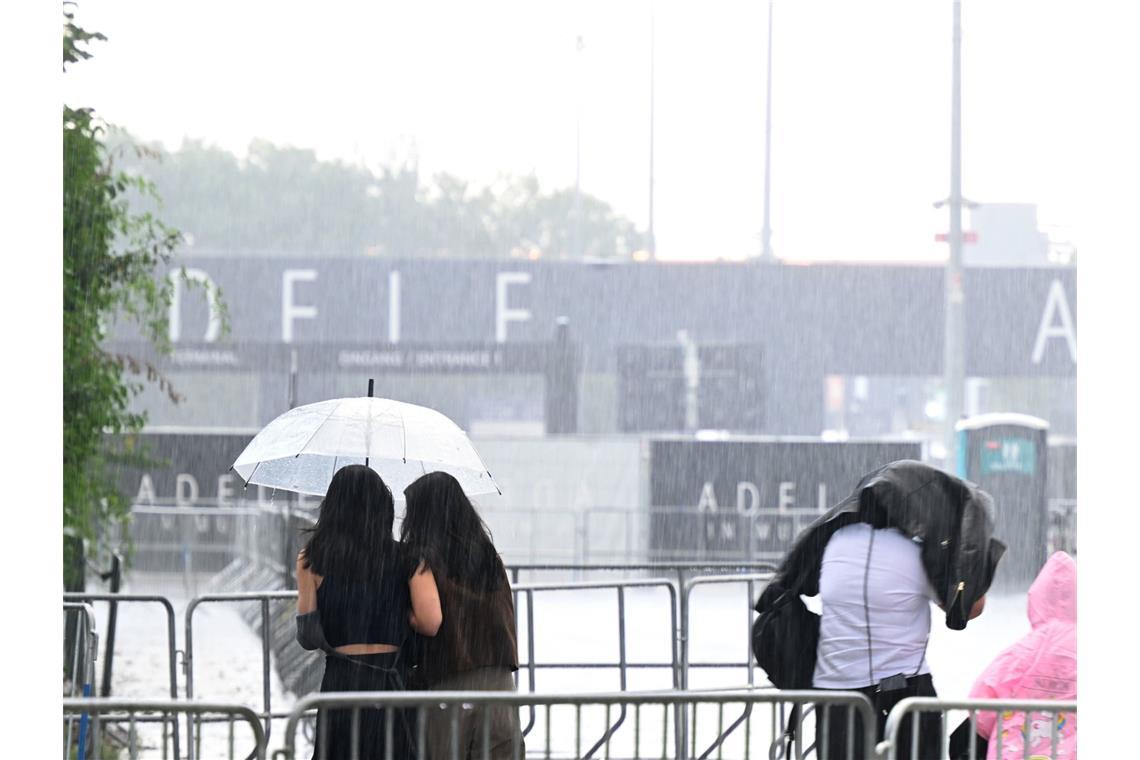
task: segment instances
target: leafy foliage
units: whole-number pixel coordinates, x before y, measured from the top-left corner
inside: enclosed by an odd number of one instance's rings
[[[129,199],[134,194],[158,201],[152,184],[115,166],[116,153],[129,152],[129,145],[109,152],[104,145],[105,127],[90,109],[65,106],[63,116],[63,329],[64,413],[63,452],[65,545],[75,553],[78,541],[95,539],[100,525],[125,515],[130,505],[117,488],[114,466],[125,461],[138,461],[139,453],[113,448],[110,434],[122,434],[140,430],[146,417],[131,410],[130,401],[149,382],[157,382],[174,403],[180,397],[154,368],[131,357],[107,353],[102,346],[105,331],[114,319],[131,320],[162,351],[168,351],[167,318],[173,284],[157,274],[181,242],[181,233],[163,223],[151,211],[137,212]],[[89,41],[106,39],[100,34],[87,32],[74,24],[72,3],[64,11],[64,66],[91,57],[84,47]],[[73,575],[68,581],[73,586],[82,570],[72,558],[64,564]],[[144,151],[134,151],[133,159],[142,158]]]
[[[583,193],[576,206],[580,213],[579,246],[575,247],[576,205],[572,188],[543,193],[535,177],[504,177],[489,187],[477,188],[455,176],[441,173],[425,182],[414,163],[381,168],[376,172],[362,166],[319,160],[314,151],[276,146],[264,140],[253,141],[244,160],[223,149],[189,139],[169,154],[156,145],[151,148],[163,156],[161,161],[128,165],[129,169],[149,178],[162,194],[166,218],[186,232],[195,250],[234,255],[281,255],[499,258],[512,256],[552,258],[627,258],[645,245],[645,235],[601,200]],[[125,132],[110,139],[131,142]]]
[[[86,45],[91,41],[105,41],[106,37],[100,33],[88,32],[74,24],[74,15],[75,1],[63,2],[65,25],[64,23],[63,54],[64,71],[69,63],[73,64],[79,61],[91,58],[91,54],[86,49]]]

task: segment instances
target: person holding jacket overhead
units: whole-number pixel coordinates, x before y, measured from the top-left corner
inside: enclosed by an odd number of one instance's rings
[[[983,611],[986,596],[1005,546],[993,537],[993,498],[972,484],[921,462],[900,459],[863,476],[853,493],[803,531],[756,603],[757,618],[753,628],[753,650],[761,667],[778,688],[859,691],[874,705],[877,722],[875,739],[882,740],[887,714],[904,697],[937,695],[926,655],[931,626],[931,602],[944,611],[947,628],[962,629]],[[854,738],[855,760],[863,759],[867,738],[861,721],[855,721],[854,737],[848,736],[846,708],[833,706],[819,710],[815,723],[818,750],[824,757],[847,758],[847,739]],[[941,718],[937,713],[922,713],[918,723],[918,759],[940,756]],[[912,721],[904,722],[897,756],[911,759]],[[819,597],[821,615],[809,611],[801,597]],[[785,744],[795,736],[796,719],[783,730]]]

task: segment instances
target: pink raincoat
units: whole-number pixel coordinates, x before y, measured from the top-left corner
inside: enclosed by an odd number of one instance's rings
[[[1049,558],[1028,592],[1028,616],[1033,630],[997,656],[976,681],[970,693],[970,698],[1075,700],[1077,687],[1076,620],[1076,562],[1067,553],[1057,552]],[[1029,757],[1033,760],[1075,759],[1077,722],[1075,713],[1060,713],[1051,721],[1048,715],[1031,714],[1027,726],[1025,713],[1007,711],[1001,716],[1001,760],[1025,757],[1025,740],[1029,742]],[[993,712],[979,712],[977,716],[977,733],[989,740],[987,759],[998,759],[997,715]],[[1057,750],[1055,755],[1051,753],[1052,722],[1056,724]]]

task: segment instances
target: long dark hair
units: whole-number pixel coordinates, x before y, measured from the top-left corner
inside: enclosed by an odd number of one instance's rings
[[[392,533],[394,518],[394,504],[391,492],[378,473],[362,465],[348,465],[336,472],[321,503],[316,525],[308,531],[311,535],[304,549],[306,566],[319,576],[332,575],[361,580],[373,580],[381,576],[393,560],[396,546]]]
[[[458,580],[470,588],[485,591],[495,591],[505,576],[505,570],[493,544],[489,530],[455,478],[445,472],[434,472],[423,475],[405,489],[406,509],[401,532],[401,540],[410,555],[425,562],[435,574]]]

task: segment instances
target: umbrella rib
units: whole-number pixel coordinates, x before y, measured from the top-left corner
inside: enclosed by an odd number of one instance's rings
[[[245,480],[243,484],[243,490],[248,487],[249,484],[255,474],[257,470],[263,462],[263,460],[259,460],[256,464],[248,479]]]
[[[312,441],[323,426],[325,424],[329,421],[339,406],[339,404],[331,409],[325,420],[320,423],[315,429],[313,433],[310,437],[294,457],[294,459],[298,458],[304,451],[307,446]]]
[[[495,487],[499,494],[502,495],[502,492],[497,483],[487,468],[480,455],[472,442],[471,449],[475,456]],[[470,444],[470,440],[468,437],[468,441]]]

